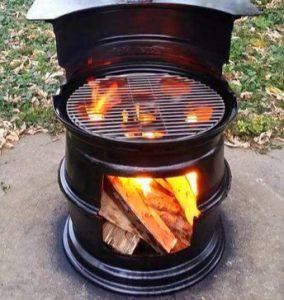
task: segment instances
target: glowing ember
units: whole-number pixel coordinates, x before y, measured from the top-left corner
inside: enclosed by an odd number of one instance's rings
[[[152,139],[156,139],[163,138],[165,134],[163,132],[157,131],[142,132],[140,131],[130,131],[125,133],[125,137],[130,138],[141,138]]]
[[[127,123],[128,122],[129,116],[128,112],[125,108],[122,113],[122,115],[123,123]]]
[[[190,92],[191,89],[189,83],[184,81],[184,80],[177,78],[165,78],[161,80],[161,91],[165,94],[174,98],[177,98],[182,96]]]
[[[138,104],[135,104],[135,108],[137,120],[141,119],[140,118],[140,104],[136,103]]]
[[[154,114],[148,113],[140,113],[139,120],[139,122],[143,124],[147,124],[152,123],[156,121],[156,118]]]
[[[141,132],[135,131],[129,131],[131,132],[126,132],[125,135],[125,137],[130,138],[142,137],[141,136]]]
[[[188,113],[186,118],[186,122],[191,123],[209,122],[213,115],[214,111],[215,110],[211,107],[201,107],[196,109],[195,109]]]
[[[164,133],[163,132],[155,131],[153,132],[142,132],[142,137],[149,139],[157,139],[162,138],[164,137]]]
[[[120,103],[120,99],[119,98],[113,99],[113,98],[116,94],[118,89],[118,85],[116,82],[111,84],[111,85],[107,90],[105,93],[99,94],[99,85],[96,81],[92,80],[88,82],[90,87],[92,88],[92,102],[86,107],[86,111],[91,121],[100,121],[104,120],[107,110]]]
[[[186,120],[187,123],[197,123],[198,121],[198,116],[195,114],[188,114]]]

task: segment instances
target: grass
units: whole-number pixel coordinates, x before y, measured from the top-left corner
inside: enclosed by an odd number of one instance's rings
[[[51,103],[52,94],[57,90],[63,79],[63,72],[59,68],[57,64],[54,36],[50,24],[34,23],[25,20],[25,15],[33,0],[2,0],[0,6],[0,147],[12,147],[14,142],[25,132],[36,132],[35,127],[39,130],[43,127],[52,133],[57,133],[63,130],[53,114]],[[245,18],[237,21],[234,31],[230,63],[225,68],[225,75],[239,98],[240,113],[236,121],[231,125],[226,134],[230,143],[234,145],[248,145],[264,147],[284,141],[284,100],[283,96],[284,86],[284,75],[283,68],[284,50],[283,43],[284,5],[281,0],[263,1],[254,1],[265,13],[255,18]]]
[[[253,18],[245,18],[238,21],[234,31],[230,62],[225,68],[225,73],[233,89],[236,93],[239,100],[239,114],[236,121],[232,124],[227,132],[227,137],[233,139],[238,136],[238,140],[247,141],[252,145],[257,146],[267,146],[273,144],[278,140],[282,141],[284,134],[284,98],[283,94],[284,88],[284,74],[283,70],[284,56],[283,34],[284,30],[283,26],[284,22],[284,4],[281,0],[277,1],[254,1],[263,11],[263,15]]]

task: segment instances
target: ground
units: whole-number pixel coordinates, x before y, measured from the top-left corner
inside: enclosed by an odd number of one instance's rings
[[[284,144],[284,74],[283,70],[284,56],[284,25],[284,0],[254,0],[253,2],[263,11],[263,15],[252,18],[244,18],[236,22],[232,41],[231,58],[223,71],[237,95],[240,109],[238,117],[226,133],[227,139],[233,146],[244,147],[252,146],[261,149],[266,149],[270,147],[278,147]],[[28,22],[25,17],[32,0],[0,0],[0,147],[11,148],[24,133],[33,133],[40,130],[47,130],[52,133],[59,133],[63,127],[57,122],[52,110],[52,96],[58,88],[64,77],[62,69],[59,68],[56,55],[55,40],[51,25],[38,22]]]
[[[67,203],[59,189],[57,182],[57,169],[60,161],[64,154],[64,137],[60,136],[55,140],[47,135],[40,134],[33,137],[24,137],[14,150],[5,150],[0,157],[0,288],[0,300],[14,299],[105,299],[134,299],[119,296],[105,291],[87,282],[72,269],[63,252],[61,240],[64,224],[68,214]],[[207,300],[211,299],[234,300],[243,299],[282,300],[284,296],[284,244],[283,235],[284,213],[284,150],[275,150],[266,155],[261,155],[249,150],[230,149],[226,148],[226,156],[233,170],[233,183],[229,198],[224,201],[222,212],[227,234],[227,243],[226,252],[221,264],[213,274],[195,287],[173,295],[156,299],[166,300],[173,299],[193,299]]]

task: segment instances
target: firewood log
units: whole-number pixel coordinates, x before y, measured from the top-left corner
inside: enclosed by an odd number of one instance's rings
[[[154,209],[146,205],[144,201],[143,197],[137,188],[129,178],[121,178],[109,176],[108,178],[118,194],[113,194],[115,199],[116,199],[127,214],[134,223],[134,224],[144,239],[146,241],[158,252],[162,254],[165,251],[169,253],[175,247],[177,243],[177,239],[172,232],[168,227],[163,221],[158,214]]]
[[[174,194],[169,195],[169,193],[163,189],[164,188],[159,185],[154,180],[151,185],[151,192],[149,193],[149,197],[144,197],[144,200],[146,204],[159,211],[167,211],[172,214],[177,215],[179,215],[183,213],[181,207],[175,198]]]
[[[106,221],[103,225],[103,238],[104,242],[119,252],[126,255],[133,255],[134,252],[138,245],[140,241],[140,237],[137,235],[126,231]]]
[[[108,221],[121,229],[134,234],[139,235],[139,233],[133,224],[125,214],[120,208],[112,199],[113,198],[109,197],[105,191],[102,192],[101,203],[101,207],[99,213],[99,215],[106,219]]]
[[[170,185],[169,184],[166,180],[167,179],[160,178],[156,178],[154,179],[156,183],[160,185],[164,190],[166,192],[170,195],[173,195],[173,192]]]

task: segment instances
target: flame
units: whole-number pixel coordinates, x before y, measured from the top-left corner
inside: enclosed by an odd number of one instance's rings
[[[151,191],[151,184],[153,180],[152,178],[140,177],[133,179],[134,183],[141,189],[145,197],[147,197]]]
[[[115,95],[117,91],[119,85],[115,82],[111,84],[111,85],[105,93],[101,94],[99,94],[99,84],[94,80],[90,80],[88,83],[89,85],[92,89],[92,101],[90,105],[86,107],[86,111],[89,117],[92,121],[100,121],[104,120],[107,110],[111,108],[117,104],[120,103],[120,99],[116,99],[114,100],[112,99]],[[110,102],[109,100],[111,99],[114,101]]]
[[[145,203],[152,202],[147,200],[154,198],[152,197],[157,194],[157,186],[161,185],[159,182],[163,182],[164,186],[162,184],[163,189],[159,191],[162,193],[164,189],[174,197],[179,204],[189,224],[193,226],[194,222],[194,219],[199,217],[201,212],[199,211],[197,198],[199,193],[198,186],[198,171],[192,171],[183,176],[173,177],[162,179],[157,179],[149,177],[140,177],[132,178],[118,177],[121,182],[122,182],[126,189],[130,188],[134,188],[143,193]],[[167,206],[167,203],[164,203],[165,207]],[[160,201],[163,201],[162,197]]]
[[[198,176],[196,172],[192,172],[183,176],[168,178],[167,179],[173,191],[175,196],[183,210],[185,214],[187,220],[189,224],[193,225],[194,219],[200,217],[200,212],[198,208],[197,200],[198,188],[197,182]]]
[[[186,122],[191,123],[208,122],[212,118],[214,110],[212,107],[199,107],[201,108],[197,108],[188,113],[186,118]]]
[[[194,171],[191,172],[186,174],[186,177],[190,184],[191,188],[193,192],[196,197],[198,196],[198,173]]]

